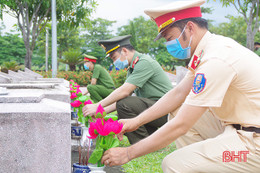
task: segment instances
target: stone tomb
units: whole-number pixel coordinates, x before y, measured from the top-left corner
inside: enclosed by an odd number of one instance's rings
[[[47,79],[45,83],[38,74],[33,75],[34,72],[28,70],[21,75],[27,75],[25,73],[30,73],[32,78],[28,79],[18,75],[17,79],[21,79],[15,82],[11,79],[16,77],[16,73],[12,73],[10,78],[7,74],[3,78],[8,78],[6,82],[1,82],[0,87],[5,88],[0,96],[0,150],[1,156],[0,158],[1,172],[6,172],[47,173],[58,173],[71,172],[71,140],[70,107],[69,88],[68,81],[57,79]],[[38,80],[42,82],[35,82]]]

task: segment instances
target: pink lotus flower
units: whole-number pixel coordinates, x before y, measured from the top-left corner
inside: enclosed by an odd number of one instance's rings
[[[94,139],[100,134],[101,136],[105,136],[112,135],[120,133],[123,127],[123,124],[118,122],[119,121],[113,121],[113,119],[111,118],[106,121],[104,119],[98,118],[96,122],[95,123],[93,122],[90,123],[89,132],[90,136],[87,138]]]
[[[103,117],[107,114],[106,113],[104,109],[101,105],[100,103],[96,111],[96,117],[99,118]]]
[[[71,92],[72,91],[74,90],[72,85],[69,87]]]
[[[76,93],[72,92],[70,98],[73,99],[77,97]]]
[[[77,87],[76,94],[81,93],[82,93],[80,89],[78,88]]]
[[[85,105],[89,104],[93,104],[91,100],[87,100],[89,101],[85,101],[84,104]]]
[[[76,100],[70,104],[72,105],[70,106],[75,107],[80,107],[82,103],[83,102],[78,101],[80,100]]]

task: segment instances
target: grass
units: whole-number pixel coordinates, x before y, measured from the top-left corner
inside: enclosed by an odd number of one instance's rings
[[[173,143],[163,149],[157,151],[146,155],[135,159],[131,161],[126,164],[122,165],[122,169],[123,168],[125,173],[162,173],[161,165],[163,158],[172,152],[176,149],[175,144],[176,143]],[[120,143],[120,146],[128,146],[130,145],[126,136],[124,136],[124,141],[123,139]]]

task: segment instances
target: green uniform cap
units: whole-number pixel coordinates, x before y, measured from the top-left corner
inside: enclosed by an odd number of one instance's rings
[[[131,35],[126,35],[124,36],[119,36],[112,38],[108,40],[102,40],[98,41],[98,44],[102,47],[103,47],[106,52],[107,56],[109,56],[111,52],[112,52],[122,46],[129,45],[131,45],[130,41]]]

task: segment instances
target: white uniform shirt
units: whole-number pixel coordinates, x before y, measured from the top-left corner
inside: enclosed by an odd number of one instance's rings
[[[189,71],[185,77],[194,78],[193,88],[185,100],[185,104],[196,106],[210,107],[217,116],[221,120],[228,124],[240,124],[244,126],[253,126],[260,127],[260,59],[256,54],[229,38],[213,34],[207,32],[199,43],[191,60],[189,66]]]

